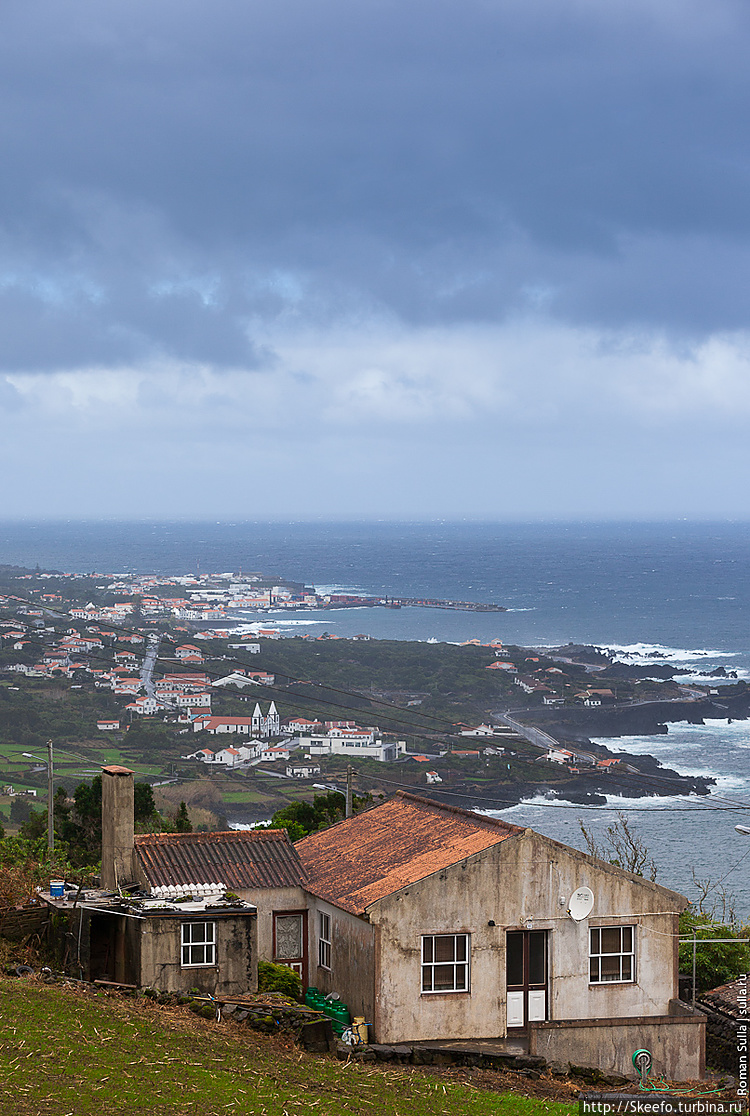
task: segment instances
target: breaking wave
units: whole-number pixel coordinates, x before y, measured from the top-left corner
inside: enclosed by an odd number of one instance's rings
[[[670,663],[688,663],[703,660],[713,660],[734,657],[740,652],[704,648],[692,649],[676,648],[658,644],[641,643],[626,645],[611,644],[603,645],[603,649],[609,652],[615,661],[626,663],[635,663],[647,661]]]

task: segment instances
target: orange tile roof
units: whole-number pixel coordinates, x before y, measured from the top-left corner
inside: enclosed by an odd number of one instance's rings
[[[434,873],[523,832],[522,828],[504,822],[403,792],[398,793],[381,805],[321,832],[312,834],[295,844],[308,879],[308,890],[350,912],[361,915],[374,902]]]

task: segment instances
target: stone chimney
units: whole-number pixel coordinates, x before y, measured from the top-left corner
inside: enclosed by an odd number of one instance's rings
[[[134,781],[133,772],[121,766],[112,765],[102,768],[102,847],[101,880],[103,888],[114,891],[124,884],[133,880],[134,832]]]

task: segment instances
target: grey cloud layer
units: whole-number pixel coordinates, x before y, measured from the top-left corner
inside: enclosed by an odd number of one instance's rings
[[[0,208],[0,368],[12,371],[133,363],[160,356],[224,367],[254,368],[268,359],[256,339],[258,322],[318,323],[386,316],[412,323],[493,322],[537,311],[577,324],[645,327],[691,333],[746,328],[748,269],[748,10],[740,4],[577,3],[458,0],[230,2],[45,2],[8,5],[0,45],[0,97],[2,101]]]

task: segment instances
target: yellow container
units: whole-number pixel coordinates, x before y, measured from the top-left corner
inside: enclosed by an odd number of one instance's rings
[[[365,1021],[365,1017],[354,1017],[352,1028],[357,1034],[361,1043],[366,1045],[368,1042],[368,1025]]]

